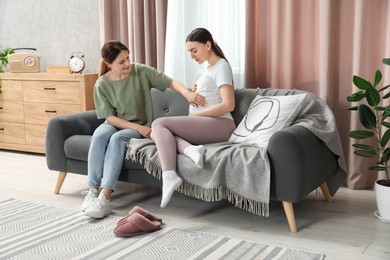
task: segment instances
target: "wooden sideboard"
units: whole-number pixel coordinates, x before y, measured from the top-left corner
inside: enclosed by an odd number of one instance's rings
[[[90,110],[94,109],[93,94],[94,85],[98,75],[96,74],[70,74],[48,73],[0,73],[0,149],[4,149],[22,151],[37,153],[45,153],[45,135],[48,122],[54,116]]]

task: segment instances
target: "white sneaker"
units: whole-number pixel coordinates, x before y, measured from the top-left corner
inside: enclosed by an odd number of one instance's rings
[[[110,200],[107,200],[104,195],[103,193],[100,193],[98,197],[98,198],[93,199],[92,205],[88,208],[85,210],[85,214],[90,217],[95,218],[102,218],[111,213],[110,202]]]
[[[86,194],[83,202],[81,206],[81,211],[83,211],[83,212],[89,207],[92,205],[93,199],[97,198],[99,194],[98,189],[95,187],[91,187],[88,192],[84,191],[83,190],[82,194]]]

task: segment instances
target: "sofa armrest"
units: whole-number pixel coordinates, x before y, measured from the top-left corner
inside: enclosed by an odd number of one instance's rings
[[[310,131],[304,127],[298,126],[291,126],[275,133],[271,138],[268,145],[268,154],[271,166],[271,197],[278,200],[294,202],[299,201],[327,180],[336,173],[338,167],[337,156],[332,153],[327,146]]]
[[[67,160],[64,149],[64,144],[67,138],[74,135],[92,135],[95,130],[100,124],[104,122],[104,119],[97,119],[95,110],[58,116],[52,118],[49,122],[47,127],[45,144],[46,148],[46,160],[48,168],[52,170],[67,172]]]

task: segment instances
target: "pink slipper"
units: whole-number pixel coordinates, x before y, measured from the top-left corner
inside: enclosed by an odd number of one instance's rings
[[[161,223],[157,221],[152,221],[147,218],[139,213],[135,212],[129,218],[128,216],[128,221],[118,226],[114,229],[114,234],[119,237],[131,237],[140,235],[160,229]]]
[[[118,221],[117,226],[119,226],[127,222],[129,217],[134,213],[138,213],[144,216],[150,220],[152,221],[156,221],[160,222],[161,225],[162,223],[162,219],[155,216],[146,210],[138,206],[134,206],[129,212],[128,215],[124,217]]]

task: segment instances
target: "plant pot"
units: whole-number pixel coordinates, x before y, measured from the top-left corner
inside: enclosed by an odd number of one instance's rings
[[[390,222],[390,188],[389,183],[386,182],[386,180],[377,180],[375,184],[376,199],[378,210],[375,215],[380,219],[386,222]]]

